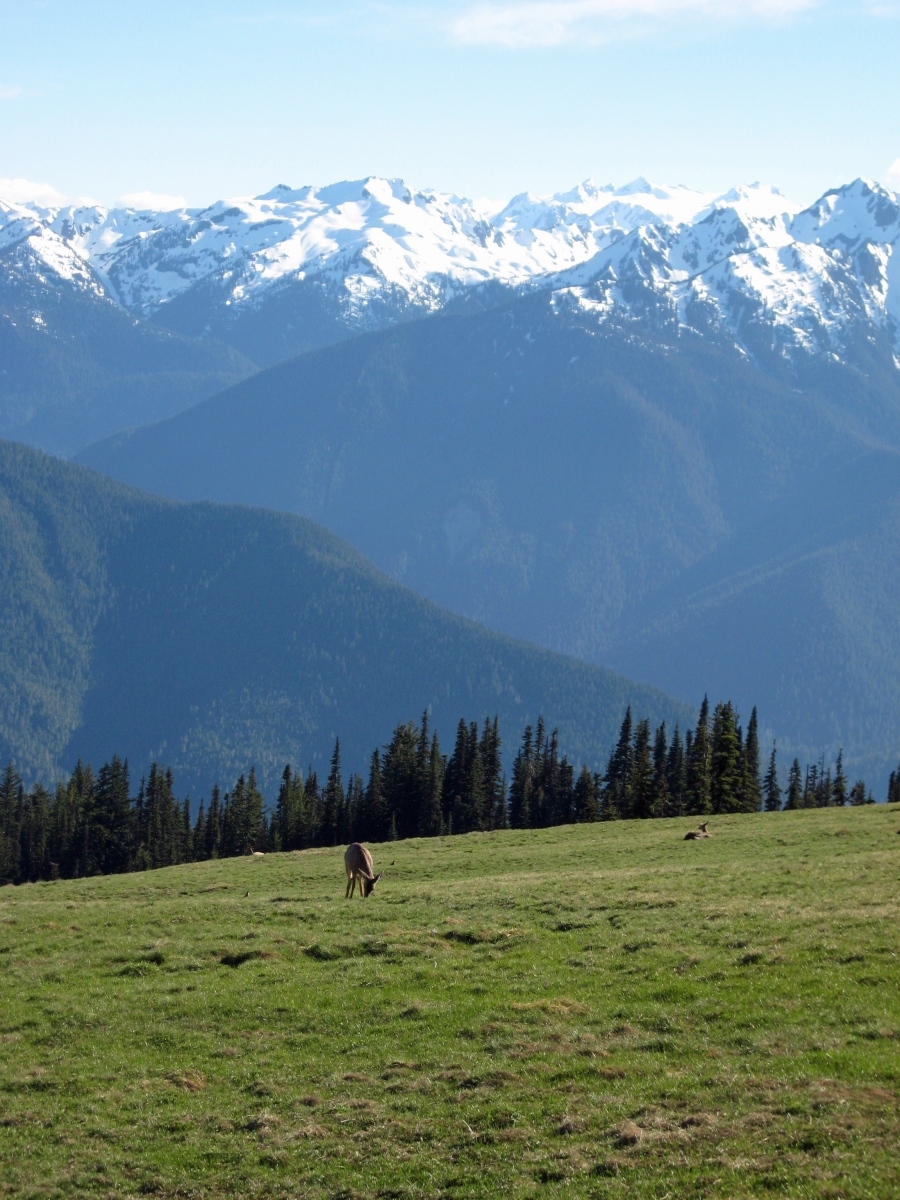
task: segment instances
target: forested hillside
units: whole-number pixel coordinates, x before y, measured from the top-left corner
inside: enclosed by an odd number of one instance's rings
[[[843,749],[854,768],[884,785],[897,756],[900,725],[900,534],[900,379],[883,338],[861,339],[844,362],[769,354],[764,366],[711,331],[703,336],[657,317],[598,324],[590,312],[560,296],[532,295],[468,317],[440,316],[344,343],[272,368],[164,423],[93,446],[81,459],[122,480],[178,498],[245,502],[291,510],[323,522],[399,580],[443,605],[519,637],[620,669],[691,701],[706,691],[730,697],[744,714],[755,704],[790,752],[811,759]]]
[[[462,712],[479,721],[496,714],[503,728],[520,729],[543,714],[570,759],[600,770],[628,703],[654,720],[685,724],[692,710],[670,697],[607,671],[499,635],[440,609],[385,576],[351,547],[320,527],[293,515],[205,503],[183,504],[152,497],[20,445],[0,442],[0,759],[13,759],[24,778],[50,780],[80,758],[97,766],[115,753],[128,760],[135,779],[157,759],[173,769],[180,786],[196,798],[255,765],[261,787],[275,787],[286,762],[324,769],[340,734],[347,771],[365,771],[373,746],[388,740],[396,723],[430,710],[433,727],[447,743]]]
[[[83,267],[85,278],[76,283],[47,269],[24,244],[0,250],[0,437],[21,439],[55,453],[70,455],[99,438],[120,429],[162,419],[248,376],[256,367],[239,352],[213,340],[196,341],[135,320],[102,294],[99,284],[90,288],[90,269]]]

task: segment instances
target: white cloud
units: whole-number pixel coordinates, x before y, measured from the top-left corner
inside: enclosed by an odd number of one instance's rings
[[[0,180],[0,197],[13,203],[24,204],[32,203],[45,207],[57,207],[67,205],[73,201],[48,184],[37,183],[23,178],[6,178]],[[81,203],[92,203],[87,200],[81,200]]]
[[[0,85],[0,100],[9,100],[17,98],[23,94],[23,89],[18,86],[6,86]]]
[[[169,211],[187,207],[187,200],[182,196],[176,196],[145,191],[126,193],[116,199],[115,206],[141,210],[150,209],[157,211]]]
[[[523,3],[480,4],[450,24],[451,33],[457,41],[473,44],[491,44],[517,48],[556,45],[585,37],[594,41],[619,30],[627,23],[665,20],[669,18],[694,18],[709,21],[743,21],[749,18],[774,19],[792,16],[818,6],[821,0],[527,0]]]
[[[887,169],[887,179],[891,184],[900,185],[900,157]]]

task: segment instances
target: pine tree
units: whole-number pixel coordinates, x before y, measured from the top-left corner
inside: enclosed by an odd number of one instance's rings
[[[371,757],[369,777],[363,800],[363,814],[360,819],[360,840],[381,841],[386,840],[391,820],[385,801],[380,751],[376,748]]]
[[[528,828],[531,824],[531,800],[533,787],[534,761],[533,730],[528,724],[524,731],[522,744],[514,760],[509,802],[509,823],[512,828]]]
[[[605,819],[614,819],[626,817],[630,814],[631,806],[630,787],[632,758],[632,717],[630,705],[628,706],[620,728],[618,741],[610,757],[604,779],[604,790],[602,814]]]
[[[888,790],[887,803],[900,803],[900,765],[896,772],[891,773]]]
[[[653,790],[652,813],[653,817],[661,817],[671,815],[672,801],[668,783],[669,773],[668,751],[665,721],[657,729],[655,734],[653,756]]]
[[[208,856],[206,852],[207,840],[205,803],[201,800],[191,838],[192,860],[196,862],[205,860]]]
[[[483,810],[482,827],[488,829],[504,828],[505,822],[506,799],[502,771],[502,743],[499,733],[498,717],[495,713],[493,720],[485,719],[479,749],[482,773]]]
[[[871,792],[867,793],[864,781],[858,779],[851,790],[849,802],[853,806],[860,806],[870,804],[874,804],[874,799]]]
[[[669,750],[667,760],[667,786],[669,797],[669,808],[663,815],[672,817],[683,815],[686,805],[686,770],[685,751],[678,724],[676,724]]]
[[[468,832],[484,828],[485,799],[484,782],[477,723],[473,721],[469,727],[462,718],[457,726],[457,735],[453,753],[448,761],[444,778],[444,808],[448,820],[452,819],[452,827],[455,833]]]
[[[324,791],[322,809],[323,814],[321,836],[325,845],[334,846],[338,843],[340,814],[345,802],[345,796],[341,778],[340,747],[339,738],[336,738],[334,750],[331,759],[329,776]]]
[[[220,789],[217,782],[212,789],[210,805],[206,822],[205,835],[205,858],[210,859],[219,857],[221,852],[222,831],[221,820],[221,808]]]
[[[574,787],[573,820],[578,823],[585,823],[596,822],[600,816],[598,792],[598,777],[590,772],[584,764]]]
[[[6,768],[0,788],[0,885],[19,882],[20,878],[20,810],[25,805],[19,803],[22,792],[22,782],[10,760]]]
[[[291,766],[287,764],[283,770],[275,812],[273,830],[277,847],[286,852],[305,848],[303,822],[306,797],[301,776],[293,773]]]
[[[714,712],[710,748],[710,796],[713,813],[732,813],[741,811],[743,794],[744,767],[736,716],[731,701],[717,704]]]
[[[424,777],[421,782],[422,800],[419,831],[420,836],[438,836],[443,830],[443,794],[444,764],[436,731],[431,741]]]
[[[134,834],[129,782],[128,764],[114,755],[111,761],[103,766],[98,774],[93,806],[91,839],[93,864],[96,870],[104,874],[125,872],[131,869],[134,850]]]
[[[687,811],[693,815],[706,815],[712,812],[711,793],[711,752],[709,732],[709,706],[708,699],[705,695],[700,710],[697,728],[692,740],[687,756]]]
[[[353,773],[348,784],[344,826],[341,840],[346,843],[359,840],[358,832],[361,812],[364,806],[364,789],[362,780],[358,773]]]
[[[758,812],[762,807],[763,796],[760,781],[760,758],[757,707],[753,706],[743,750],[743,783],[740,809],[745,812]]]
[[[637,818],[647,818],[653,815],[654,790],[650,743],[650,725],[648,719],[641,719],[636,726],[632,756],[630,784],[630,809],[622,815]]]
[[[803,803],[803,778],[798,758],[795,758],[789,771],[788,784],[786,791],[786,801],[784,806],[787,811],[801,808]]]
[[[21,879],[34,882],[51,878],[51,870],[49,857],[50,813],[52,805],[52,796],[39,784],[35,784],[26,799],[24,817],[20,831],[21,867]]]
[[[842,807],[846,805],[848,801],[848,793],[847,782],[843,766],[843,752],[841,747],[838,753],[835,768],[835,775],[832,790],[832,805]]]
[[[763,785],[764,791],[764,805],[767,812],[781,810],[781,792],[778,778],[775,743],[773,744],[768,767]]]
[[[390,745],[386,749],[382,771],[385,800],[388,810],[393,814],[398,836],[404,838],[416,836],[419,824],[420,782],[418,759],[419,742],[418,731],[412,721],[396,726]]]

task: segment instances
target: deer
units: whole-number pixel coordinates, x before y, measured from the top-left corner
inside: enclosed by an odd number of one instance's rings
[[[360,898],[367,898],[371,893],[384,872],[374,875],[372,856],[369,851],[357,841],[348,846],[344,856],[345,867],[348,877],[345,898],[352,898],[358,881]]]
[[[685,836],[684,840],[696,840],[713,836],[708,832],[708,822],[699,823],[698,829],[689,831]]]

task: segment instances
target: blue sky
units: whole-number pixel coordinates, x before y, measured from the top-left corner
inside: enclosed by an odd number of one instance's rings
[[[541,193],[567,188],[585,177],[622,184],[641,173],[653,180],[721,191],[736,182],[771,181],[799,201],[810,201],[828,187],[865,174],[900,188],[900,0],[496,0],[345,0],[261,3],[152,0],[148,3],[0,0],[0,178],[25,178],[50,184],[69,196],[89,195],[105,203],[141,191],[184,196],[191,204],[266,190],[278,181],[295,186],[374,174],[403,177],[411,184],[501,199],[525,189]]]

